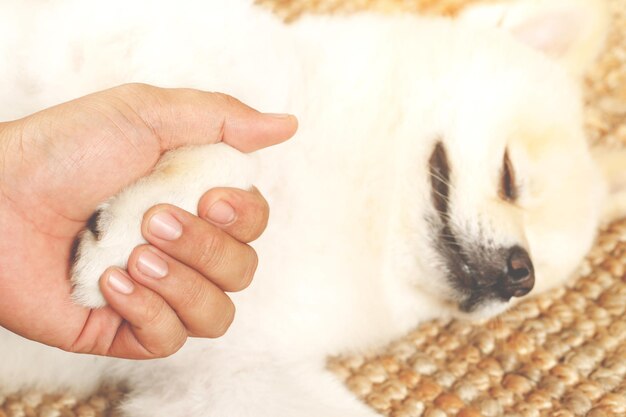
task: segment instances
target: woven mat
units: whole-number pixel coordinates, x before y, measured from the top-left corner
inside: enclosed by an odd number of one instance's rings
[[[426,323],[404,338],[394,342],[377,354],[330,359],[329,366],[357,396],[384,415],[396,417],[553,416],[558,417],[581,416],[597,417],[626,415],[626,220],[614,224],[601,233],[597,244],[581,267],[579,277],[566,288],[529,300],[500,317],[485,323],[443,322]],[[608,0],[612,11],[612,24],[606,50],[588,76],[586,89],[587,107],[586,120],[590,140],[595,144],[617,146],[626,144],[626,0]],[[0,397],[0,417],[115,417],[114,405],[124,393],[112,388],[104,388],[82,403],[71,396],[49,395],[33,392]],[[477,0],[258,0],[288,20],[295,19],[304,12],[327,13],[348,13],[356,10],[403,11],[453,15],[463,6]]]
[[[365,10],[385,13],[400,12],[419,13],[423,15],[438,15],[453,16],[461,9],[471,3],[483,3],[497,0],[256,0],[257,3],[268,7],[288,22],[293,20],[306,13],[323,14],[346,14]]]

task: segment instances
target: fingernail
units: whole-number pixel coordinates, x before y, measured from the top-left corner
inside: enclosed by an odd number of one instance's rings
[[[107,282],[111,289],[119,293],[123,294],[128,295],[132,293],[134,289],[133,283],[125,276],[119,271],[114,270],[108,275]]]
[[[150,219],[149,228],[149,232],[154,236],[166,240],[174,240],[178,238],[182,235],[182,226],[179,221],[170,214],[166,212],[159,212]]]
[[[160,257],[156,254],[150,251],[144,251],[137,260],[137,266],[138,270],[147,276],[153,278],[162,278],[166,276],[168,272],[168,266],[166,262]]]
[[[264,115],[274,118],[281,119],[286,119],[290,117],[292,115],[285,113],[264,113]]]
[[[226,202],[222,200],[217,200],[209,209],[207,213],[208,219],[216,223],[223,224],[228,224],[235,220],[236,215],[235,211],[231,205]]]

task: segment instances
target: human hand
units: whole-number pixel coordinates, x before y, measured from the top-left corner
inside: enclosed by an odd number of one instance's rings
[[[101,278],[101,289],[109,305],[103,309],[90,310],[72,303],[70,298],[69,261],[73,241],[99,203],[149,172],[165,151],[181,146],[223,141],[245,153],[284,141],[295,133],[297,122],[294,116],[261,114],[229,96],[192,90],[162,89],[145,85],[130,84],[90,95],[43,111],[13,122],[0,124],[0,305],[0,325],[25,337],[69,351],[129,358],[150,358],[167,356],[180,348],[188,336],[215,337],[226,331],[233,317],[234,306],[224,291],[237,291],[248,286],[256,266],[256,253],[246,244],[262,234],[268,218],[268,205],[259,193],[226,188],[209,190],[201,199],[198,208],[201,218],[172,206],[155,206],[144,217],[142,231],[149,244],[137,247],[130,257],[127,272],[114,267]],[[165,210],[183,224],[183,234],[175,240],[163,241],[153,236],[148,229],[149,219]],[[167,276],[157,280],[146,277],[156,269]],[[209,220],[209,212],[217,216],[215,220]]]

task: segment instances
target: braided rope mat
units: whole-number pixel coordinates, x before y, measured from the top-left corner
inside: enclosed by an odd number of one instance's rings
[[[626,416],[626,220],[614,224],[602,232],[595,247],[581,266],[579,276],[569,286],[527,301],[500,317],[485,323],[443,322],[426,323],[404,338],[394,342],[377,354],[329,359],[329,368],[338,375],[357,396],[384,415],[396,417],[446,417],[505,416],[510,417],[569,416],[608,417]],[[613,146],[626,145],[626,0],[608,0],[612,14],[612,22],[606,50],[588,76],[586,90],[587,107],[586,118],[588,134],[592,143]],[[81,402],[69,395],[49,395],[37,392],[21,393],[0,398],[0,417],[117,417],[114,406],[123,395],[123,391],[108,387]],[[461,7],[476,0],[257,0],[290,21],[304,12],[341,13],[358,10],[401,11],[454,15]]]
[[[254,0],[259,4],[268,7],[287,21],[291,21],[306,13],[323,14],[346,14],[365,10],[385,13],[402,12],[450,16],[454,16],[459,10],[471,3],[484,3],[496,0]]]

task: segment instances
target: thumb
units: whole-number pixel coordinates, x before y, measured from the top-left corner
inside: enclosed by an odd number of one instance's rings
[[[123,87],[137,93],[127,99],[132,107],[137,110],[140,116],[152,129],[158,137],[163,150],[170,149],[186,145],[213,143],[223,141],[243,152],[249,152],[285,141],[295,134],[298,125],[295,116],[286,114],[261,113],[227,94],[206,92],[190,89],[164,89],[138,84],[132,84]],[[145,105],[145,97],[151,97],[153,102],[149,105]],[[140,99],[135,101],[134,96]]]

